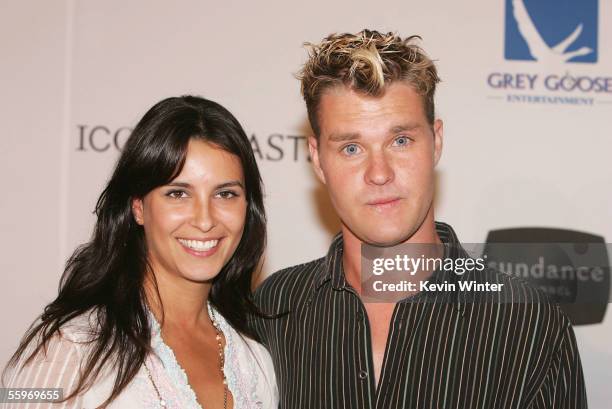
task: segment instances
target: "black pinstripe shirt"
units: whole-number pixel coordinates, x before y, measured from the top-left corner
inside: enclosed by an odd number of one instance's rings
[[[326,257],[280,271],[268,278],[256,291],[255,298],[262,310],[269,313],[289,312],[280,318],[255,320],[253,326],[272,355],[279,385],[280,407],[284,409],[347,408],[354,409],[441,408],[586,408],[586,396],[581,365],[573,330],[566,316],[541,293],[518,279],[493,271],[485,271],[481,277],[435,272],[431,282],[442,280],[474,279],[503,284],[505,302],[476,302],[468,296],[423,295],[420,302],[401,302],[396,304],[391,321],[379,383],[375,383],[369,323],[362,300],[346,281],[342,265],[343,237],[336,236]],[[451,226],[436,222],[436,229],[447,250],[446,257],[464,256]]]

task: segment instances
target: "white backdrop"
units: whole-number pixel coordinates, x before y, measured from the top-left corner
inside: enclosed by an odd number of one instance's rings
[[[437,219],[452,224],[463,242],[482,242],[491,228],[534,226],[576,229],[612,238],[612,171],[609,160],[612,144],[609,129],[612,106],[612,81],[608,92],[548,91],[542,81],[548,75],[612,78],[612,8],[609,1],[599,0],[597,63],[559,63],[506,60],[504,55],[506,0],[449,0],[370,2],[312,0],[308,2],[158,1],[67,1],[43,2],[2,0],[0,18],[2,112],[1,133],[3,191],[0,216],[2,254],[0,284],[3,329],[0,339],[0,364],[7,360],[28,324],[55,295],[63,264],[74,248],[88,238],[92,228],[94,203],[118,156],[118,150],[133,125],[151,105],[164,97],[183,94],[198,94],[222,103],[239,118],[257,151],[266,189],[266,204],[269,217],[269,243],[265,273],[323,255],[338,226],[326,196],[310,169],[303,139],[309,132],[296,74],[306,54],[300,45],[305,41],[317,41],[330,32],[355,32],[365,27],[423,36],[423,46],[437,63],[442,79],[437,96],[437,113],[445,122],[445,148],[438,170]],[[604,323],[576,328],[592,408],[607,408],[610,398],[612,319],[609,312]],[[487,80],[492,73],[539,75],[534,89],[513,90],[492,88]],[[508,94],[589,98],[591,105],[508,102]]]

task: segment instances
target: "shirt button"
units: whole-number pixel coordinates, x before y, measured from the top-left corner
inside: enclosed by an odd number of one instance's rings
[[[368,374],[367,372],[368,371],[363,370],[359,371],[359,378],[363,380],[367,378]]]

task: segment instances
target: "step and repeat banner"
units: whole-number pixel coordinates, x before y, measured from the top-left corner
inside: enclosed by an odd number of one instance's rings
[[[403,0],[382,2],[313,0],[304,2],[119,1],[65,3],[64,90],[56,104],[65,104],[64,133],[47,135],[43,138],[57,138],[61,160],[49,159],[60,171],[58,245],[59,258],[66,259],[77,245],[88,239],[94,222],[93,207],[133,126],[150,106],[168,96],[195,94],[217,101],[234,113],[247,132],[264,178],[269,225],[269,242],[263,274],[323,256],[339,226],[328,198],[311,170],[306,143],[310,130],[295,75],[306,58],[303,42],[317,42],[331,32],[357,32],[364,28],[422,36],[421,45],[436,62],[441,77],[436,100],[437,115],[444,121],[444,152],[437,170],[436,219],[452,224],[462,241],[473,243],[492,241],[531,242],[535,231],[542,232],[539,241],[558,242],[585,234],[604,244],[612,239],[612,134],[612,5],[606,0],[523,0],[423,1]],[[576,330],[592,408],[609,407],[612,360],[612,319],[606,311],[607,299],[602,299],[595,313],[576,322]],[[36,284],[55,287],[60,270]],[[25,323],[33,318],[15,313],[11,320]],[[15,345],[16,339],[1,337],[4,345]],[[609,286],[609,270],[599,277]],[[46,300],[33,300],[38,308]]]

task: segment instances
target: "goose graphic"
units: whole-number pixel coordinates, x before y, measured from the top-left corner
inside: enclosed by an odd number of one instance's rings
[[[527,43],[531,55],[536,61],[549,62],[555,64],[567,62],[574,57],[588,55],[594,51],[588,47],[582,47],[576,50],[570,51],[566,51],[576,40],[582,32],[583,26],[581,22],[570,35],[556,45],[551,47],[546,43],[540,34],[529,14],[523,0],[512,0],[513,10],[513,15],[517,22],[518,28],[521,35]]]

